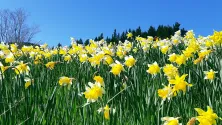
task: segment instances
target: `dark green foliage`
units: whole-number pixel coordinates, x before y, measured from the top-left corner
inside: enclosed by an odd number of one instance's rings
[[[183,37],[187,31],[183,28],[182,29],[180,28],[180,24],[177,22],[172,26],[166,25],[168,26],[160,25],[156,28],[152,26],[151,25],[147,31],[142,31],[140,25],[137,29],[133,30],[131,29],[121,32],[123,33],[117,33],[116,28],[114,31],[111,37],[112,38],[108,37],[107,36],[105,40],[109,43],[111,42],[116,43],[120,42],[118,41],[125,42],[123,41],[127,40],[127,33],[131,32],[133,35],[133,39],[134,39],[138,36],[140,36],[146,38],[147,36],[158,37],[162,39],[167,38],[171,38],[169,37],[173,36],[176,31],[181,30],[181,34]],[[104,38],[102,32],[101,35],[97,37],[95,37],[94,41],[98,41]]]

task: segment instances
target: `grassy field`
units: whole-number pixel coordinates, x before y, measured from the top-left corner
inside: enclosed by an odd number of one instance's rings
[[[213,35],[205,37],[195,37],[193,31],[188,31],[185,37],[181,37],[179,31],[169,39],[155,39],[151,37],[143,38],[139,37],[133,38],[131,33],[127,34],[128,40],[117,45],[111,43],[107,44],[104,40],[98,41],[90,40],[90,44],[86,46],[76,44],[73,38],[70,46],[51,49],[45,44],[41,46],[24,46],[19,50],[15,44],[8,45],[4,43],[0,43],[0,64],[1,68],[0,77],[0,125],[10,125],[22,124],[26,125],[37,124],[48,125],[62,124],[69,125],[80,125],[78,124],[91,125],[105,124],[130,125],[138,124],[147,125],[177,125],[180,123],[186,125],[191,118],[190,125],[201,124],[201,125],[222,124],[220,118],[222,114],[222,32],[215,31]]]

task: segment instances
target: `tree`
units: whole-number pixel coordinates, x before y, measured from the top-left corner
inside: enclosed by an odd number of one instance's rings
[[[172,26],[168,26],[170,25],[164,26],[166,25],[160,25],[156,28],[152,26],[149,27],[148,31],[142,31],[140,26],[136,29],[131,29],[124,31],[121,33],[117,33],[116,28],[114,31],[111,37],[109,37],[107,36],[105,40],[106,40],[107,43],[113,42],[111,43],[118,43],[119,41],[124,42],[127,40],[127,35],[129,32],[133,34],[133,38],[135,39],[135,37],[140,36],[144,38],[148,37],[146,36],[151,36],[156,38],[157,37],[163,39],[167,38],[171,38],[171,36],[173,36],[175,31],[181,30],[181,34],[183,36],[185,35],[187,31],[183,28],[182,29],[180,28],[180,24],[177,22]],[[103,34],[101,33],[102,34],[94,39],[97,40],[101,40],[102,37],[103,39]]]
[[[156,35],[156,31],[155,27],[151,26],[150,27],[148,31],[148,36],[152,36],[155,37]]]
[[[83,40],[81,38],[78,40],[76,40],[77,44],[83,44]]]
[[[84,43],[84,44],[86,47],[89,43],[89,39],[87,39]]]
[[[102,32],[99,37],[98,35],[98,41],[102,40],[104,37]]]
[[[180,25],[177,21],[173,26],[173,32],[175,32],[179,30],[180,29]]]
[[[15,42],[19,43],[24,42],[32,42],[32,41],[34,37],[39,31],[39,30],[38,26],[29,26],[27,23],[27,21],[28,15],[26,11],[20,8],[13,11],[7,10],[9,9],[1,10],[0,11],[0,41],[9,42]]]
[[[59,42],[57,46],[58,48],[62,47],[62,44],[60,43]]]
[[[116,43],[118,43],[117,34],[116,29],[114,29],[114,31],[112,35],[111,42]]]
[[[140,26],[136,29],[135,34],[135,36],[138,36],[142,34],[142,32]]]

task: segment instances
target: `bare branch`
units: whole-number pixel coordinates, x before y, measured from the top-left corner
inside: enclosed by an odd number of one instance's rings
[[[40,31],[38,26],[32,26],[30,27],[27,23],[28,14],[27,13],[24,9],[19,8],[14,11],[7,10],[0,10],[0,41],[9,42],[32,42],[33,39],[36,34]]]

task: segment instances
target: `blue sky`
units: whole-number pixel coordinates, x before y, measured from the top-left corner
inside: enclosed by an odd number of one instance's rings
[[[93,38],[103,32],[105,36],[110,36],[115,28],[118,33],[130,28],[133,29],[141,26],[142,30],[147,30],[150,25],[157,27],[159,24],[172,25],[177,21],[186,29],[193,29],[196,34],[200,34],[205,36],[213,33],[213,30],[222,30],[222,6],[222,1],[218,0],[144,0],[138,0],[134,1],[130,0],[0,0],[0,9],[7,9],[24,8],[30,15],[28,19],[29,24],[39,24],[41,32],[36,35],[35,40],[37,41],[41,40],[41,43],[47,43],[51,46],[56,45],[60,42],[63,45],[70,45],[70,37],[87,39],[88,38]]]

